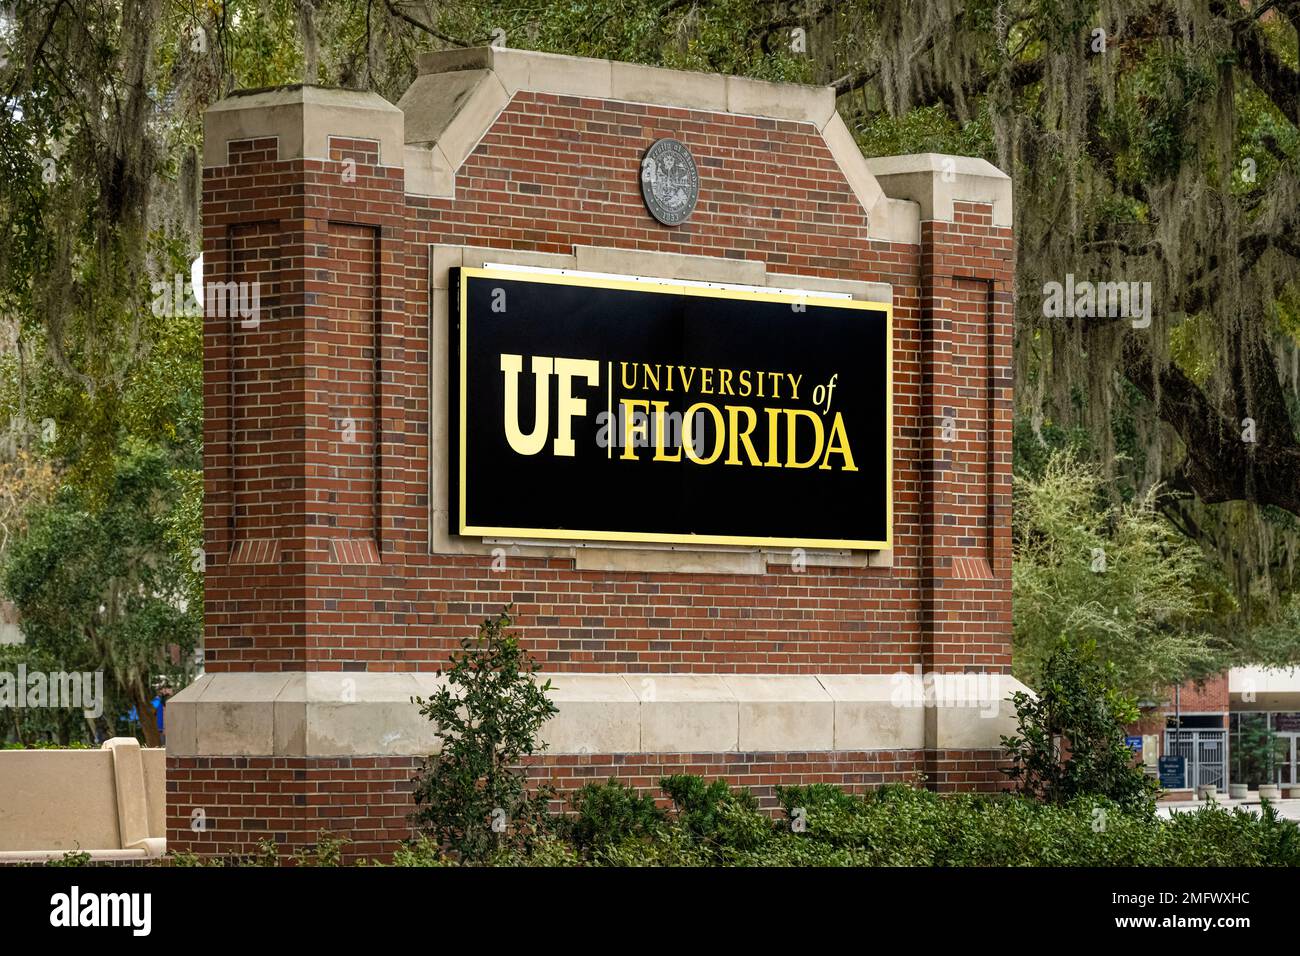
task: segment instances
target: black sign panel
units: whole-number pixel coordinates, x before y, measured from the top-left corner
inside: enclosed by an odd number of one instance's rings
[[[889,305],[794,293],[754,292],[499,269],[451,270],[452,533],[491,537],[875,549],[891,547],[891,311]]]

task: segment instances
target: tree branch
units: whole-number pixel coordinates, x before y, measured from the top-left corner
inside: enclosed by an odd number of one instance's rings
[[[1274,505],[1293,514],[1300,514],[1300,447],[1283,409],[1271,408],[1274,397],[1266,382],[1276,383],[1276,369],[1257,369],[1255,379],[1264,389],[1253,397],[1255,414],[1243,414],[1258,423],[1254,442],[1243,440],[1243,425],[1214,407],[1203,392],[1176,364],[1157,367],[1144,333],[1129,330],[1123,341],[1122,364],[1126,377],[1153,403],[1158,397],[1160,418],[1173,427],[1185,446],[1184,475],[1197,494],[1206,504],[1243,499],[1262,505]],[[1254,355],[1255,349],[1247,348],[1246,355]]]
[[[397,7],[396,3],[391,0],[385,0],[385,5],[390,14],[406,22],[412,26],[446,43],[463,48],[471,47],[474,43],[461,40],[443,33],[431,26],[413,18]]]

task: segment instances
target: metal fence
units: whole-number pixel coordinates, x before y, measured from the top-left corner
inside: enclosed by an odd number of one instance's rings
[[[1227,780],[1227,731],[1217,729],[1197,729],[1193,730],[1167,730],[1165,737],[1165,755],[1185,757],[1188,787],[1194,790],[1201,786],[1212,785],[1221,790],[1226,790]]]

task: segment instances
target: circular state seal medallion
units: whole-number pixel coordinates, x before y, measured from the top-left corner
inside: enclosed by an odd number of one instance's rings
[[[645,152],[641,165],[641,188],[646,206],[654,218],[665,225],[674,226],[683,223],[694,210],[698,199],[699,179],[697,168],[692,155],[684,144],[674,139],[666,138],[655,141]]]

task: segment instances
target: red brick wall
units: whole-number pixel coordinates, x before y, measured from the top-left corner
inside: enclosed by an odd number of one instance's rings
[[[210,670],[279,669],[397,670],[434,667],[479,619],[512,602],[527,643],[548,670],[724,672],[890,672],[919,663],[931,669],[1008,669],[1011,231],[992,226],[988,205],[960,204],[960,223],[926,225],[924,263],[915,246],[867,241],[865,216],[822,141],[807,124],[520,92],[457,175],[457,200],[403,199],[400,170],[377,167],[362,143],[333,141],[338,162],[276,161],[265,143],[237,156],[250,162],[206,170],[205,201],[209,278],[221,276],[232,253],[271,271],[282,285],[268,322],[233,336],[238,383],[256,356],[277,379],[254,390],[237,383],[233,431],[227,397],[232,337],[221,320],[207,320],[207,665]],[[745,576],[576,572],[570,561],[513,559],[501,572],[485,558],[428,554],[428,242],[570,253],[576,244],[762,260],[770,271],[893,283],[895,295],[895,546],[893,568],[818,568]],[[683,139],[695,153],[703,180],[700,206],[688,224],[672,229],[654,223],[642,205],[636,172],[642,150],[661,135]],[[277,537],[280,551],[266,556],[243,541]],[[349,412],[357,423],[358,442],[345,443],[340,422]],[[955,419],[955,441],[941,437],[945,417]],[[345,158],[356,162],[356,182],[344,182]],[[377,402],[381,423],[377,444],[370,425]],[[262,479],[253,491],[244,479],[250,467]]]
[[[411,838],[411,781],[419,762],[413,758],[311,758],[193,757],[168,760],[169,817],[167,838],[169,851],[219,856],[254,854],[261,839],[274,840],[283,858],[316,843],[322,830],[351,839],[343,854],[348,862],[387,857],[399,842]],[[1001,791],[1007,787],[1000,753],[988,751],[926,754],[916,751],[864,752],[635,754],[603,755],[545,755],[530,762],[530,779],[553,784],[560,796],[551,809],[561,813],[567,806],[566,796],[590,782],[601,783],[613,777],[668,804],[659,786],[660,777],[688,772],[752,789],[764,809],[778,813],[775,786],[829,783],[859,794],[887,783],[925,784],[940,790]],[[192,824],[192,807],[204,807],[203,829]]]
[[[988,204],[958,203],[956,223],[926,223],[921,247],[869,240],[867,218],[823,142],[809,124],[520,92],[460,169],[454,201],[406,197],[402,169],[379,165],[377,143],[335,137],[329,160],[279,160],[274,138],[231,145],[231,164],[204,170],[204,250],[208,281],[260,280],[262,319],[254,329],[210,315],[205,321],[205,652],[208,671],[433,669],[482,618],[511,602],[526,645],[548,671],[855,673],[1009,668],[1012,231],[994,226]],[[448,360],[430,353],[429,242],[572,254],[575,244],[762,261],[770,272],[891,283],[894,291],[894,552],[892,568],[775,567],[759,575],[579,572],[568,559],[515,559],[496,571],[487,556],[430,555],[429,363]],[[411,759],[171,758],[169,762],[169,846],[208,852],[250,852],[265,835],[288,847],[311,842],[322,827],[351,835],[354,855],[376,855],[406,835]],[[663,773],[689,770],[758,786],[824,780],[855,788],[927,774],[933,787],[1000,788],[993,752],[545,756],[535,770],[569,786],[615,774],[647,787]],[[639,160],[647,145],[665,135],[683,140],[695,155],[703,181],[698,209],[685,225],[669,229],[649,218],[638,191]],[[210,827],[197,834],[188,827],[192,808],[205,807]]]
[[[1230,711],[1228,673],[1224,673],[1208,678],[1204,682],[1187,681],[1178,691],[1177,700],[1182,713],[1221,713],[1226,715]],[[1168,699],[1162,709],[1164,713],[1171,715],[1175,713],[1175,690],[1171,687],[1168,692]]]
[[[349,859],[388,856],[401,841],[411,838],[411,782],[418,760],[407,757],[300,758],[278,757],[168,757],[168,852],[228,856],[256,853],[259,841],[272,840],[285,858],[296,849],[315,844],[322,830],[352,840],[347,849]],[[195,822],[194,810],[202,810],[202,824]]]

